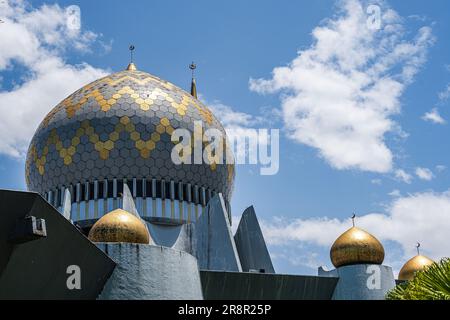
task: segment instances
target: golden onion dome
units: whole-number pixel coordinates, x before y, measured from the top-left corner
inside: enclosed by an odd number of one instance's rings
[[[146,226],[145,226],[144,222],[134,215],[122,209],[117,209],[101,217],[93,226],[90,231],[88,237],[92,242],[119,242],[134,243],[149,244],[150,240],[150,236]]]
[[[383,246],[374,236],[367,232],[356,227],[352,227],[336,239],[330,250],[330,257],[333,264],[336,268],[342,266],[358,264],[382,264],[385,255]]]
[[[406,262],[401,269],[399,273],[398,279],[401,280],[411,280],[413,279],[416,272],[424,269],[434,263],[434,261],[425,256],[421,255],[416,255],[416,256]]]

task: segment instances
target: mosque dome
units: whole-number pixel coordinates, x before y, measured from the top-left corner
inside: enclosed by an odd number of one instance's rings
[[[335,267],[339,267],[348,265],[363,264],[382,264],[384,257],[384,249],[381,243],[371,234],[357,227],[352,227],[336,239],[330,250],[330,257],[332,262]]]
[[[65,188],[73,190],[81,184],[80,191],[76,190],[72,194],[73,201],[80,197],[86,200],[95,200],[94,190],[98,190],[98,197],[102,196],[101,192],[112,192],[112,186],[106,191],[106,187],[94,183],[113,180],[130,182],[134,179],[142,183],[154,180],[158,183],[158,189],[153,196],[160,197],[164,191],[169,199],[170,182],[184,192],[184,197],[191,194],[195,198],[194,190],[202,189],[204,193],[222,193],[226,203],[230,201],[234,179],[234,164],[218,164],[213,161],[196,164],[175,164],[171,159],[171,154],[174,144],[171,140],[171,134],[176,129],[188,129],[192,134],[195,123],[201,122],[203,130],[216,129],[223,133],[226,141],[225,130],[209,109],[195,97],[171,83],[150,74],[138,70],[134,64],[130,64],[126,70],[112,74],[86,85],[69,96],[57,105],[44,119],[38,128],[29,146],[26,163],[26,180],[28,189],[46,196],[51,191],[53,195]],[[142,193],[145,188],[137,186],[133,192]]]
[[[149,244],[150,238],[149,233],[143,221],[134,215],[122,209],[117,209],[101,217],[93,226],[89,232],[88,238],[94,242],[119,242],[134,243]]]
[[[416,256],[407,261],[400,270],[398,278],[400,280],[411,280],[413,279],[416,272],[422,270],[427,267],[433,264],[435,262],[434,261],[425,256],[421,255],[416,255]]]

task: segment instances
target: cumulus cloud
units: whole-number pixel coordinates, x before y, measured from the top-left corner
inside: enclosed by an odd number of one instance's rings
[[[373,30],[367,27],[366,7],[358,0],[347,0],[338,2],[341,7],[339,13],[333,18],[326,21],[312,31],[313,43],[309,48],[298,52],[298,56],[287,66],[274,68],[271,79],[250,79],[250,89],[260,93],[270,93],[281,92],[283,117],[289,136],[297,142],[316,148],[321,156],[332,166],[338,169],[354,169],[385,173],[392,169],[393,155],[386,142],[386,133],[400,133],[399,125],[392,118],[401,111],[400,98],[406,87],[410,84],[425,61],[427,50],[433,42],[431,27],[421,27],[413,38],[408,38],[401,18],[397,13],[380,2],[382,9],[381,30]]]
[[[397,169],[394,173],[395,174],[395,178],[398,180],[406,183],[409,184],[411,183],[413,178],[411,174],[407,173],[405,170],[401,169]]]
[[[449,246],[450,236],[450,191],[442,193],[426,192],[413,194],[403,197],[396,197],[388,207],[386,213],[372,213],[356,217],[356,224],[374,235],[381,241],[385,243],[392,241],[401,246],[404,255],[396,257],[397,261],[391,261],[400,266],[408,258],[415,254],[415,245],[418,241],[422,244],[423,252],[434,259],[450,256]],[[266,240],[272,247],[292,245],[299,246],[308,246],[307,250],[315,246],[329,248],[337,237],[351,226],[351,220],[324,217],[320,218],[300,219],[288,219],[279,217],[271,220],[262,220],[261,225]]]
[[[430,169],[426,168],[418,167],[417,169],[416,167],[415,173],[419,178],[423,180],[430,181],[434,178],[434,174],[433,173]]]
[[[437,108],[433,108],[432,110],[426,113],[422,116],[422,119],[425,121],[431,122],[437,124],[444,124],[446,123],[445,119],[441,116]]]
[[[0,26],[0,72],[16,73],[11,86],[6,86],[3,79],[0,83],[0,111],[2,115],[0,122],[0,134],[3,138],[0,142],[0,153],[16,157],[22,157],[35,130],[48,111],[68,95],[87,83],[104,75],[105,71],[93,67],[85,63],[74,65],[67,63],[64,58],[66,51],[73,50],[87,52],[92,44],[98,38],[97,34],[77,28],[76,21],[72,21],[67,9],[56,5],[44,5],[38,8],[34,8],[28,3],[24,1],[1,1],[0,6],[0,15],[4,22]]]

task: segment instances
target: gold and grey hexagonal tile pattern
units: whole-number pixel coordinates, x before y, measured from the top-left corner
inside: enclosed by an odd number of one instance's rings
[[[184,128],[194,132],[194,121],[202,121],[204,129],[215,128],[225,134],[224,129],[207,107],[183,90],[168,82],[141,71],[122,71],[93,82],[80,89],[59,103],[44,119],[35,134],[29,148],[26,164],[26,176],[28,189],[42,194],[60,187],[96,180],[118,178],[152,178],[179,181],[201,186],[222,193],[229,199],[234,179],[234,164],[187,164],[175,165],[171,160],[171,152],[174,145],[171,141],[171,134],[175,129]],[[215,157],[207,156],[211,160]]]

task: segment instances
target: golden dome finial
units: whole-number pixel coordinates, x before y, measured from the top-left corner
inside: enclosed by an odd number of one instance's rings
[[[421,244],[418,242],[416,246],[417,251],[417,255],[406,262],[401,269],[399,273],[398,279],[401,280],[412,280],[414,277],[415,273],[428,267],[434,263],[434,261],[427,257],[420,254],[420,249]]]
[[[372,235],[364,230],[361,229],[354,226],[354,220],[357,215],[353,214],[352,219],[353,226],[337,238],[333,244],[330,251],[330,258],[334,266],[337,268],[342,266],[360,264],[382,264],[384,257],[384,249],[381,243]]]
[[[197,93],[195,77],[195,70],[197,66],[196,65],[193,61],[189,66],[192,72],[191,90],[191,95],[197,99]]]
[[[129,46],[130,54],[130,61],[129,65],[128,65],[126,70],[129,71],[136,71],[137,69],[133,61],[133,55],[135,48],[134,44]]]
[[[88,237],[92,242],[112,242],[114,243],[121,242],[131,243],[150,244],[150,236],[148,230],[143,221],[134,215],[122,209],[117,209],[100,218],[93,226],[90,231]]]

